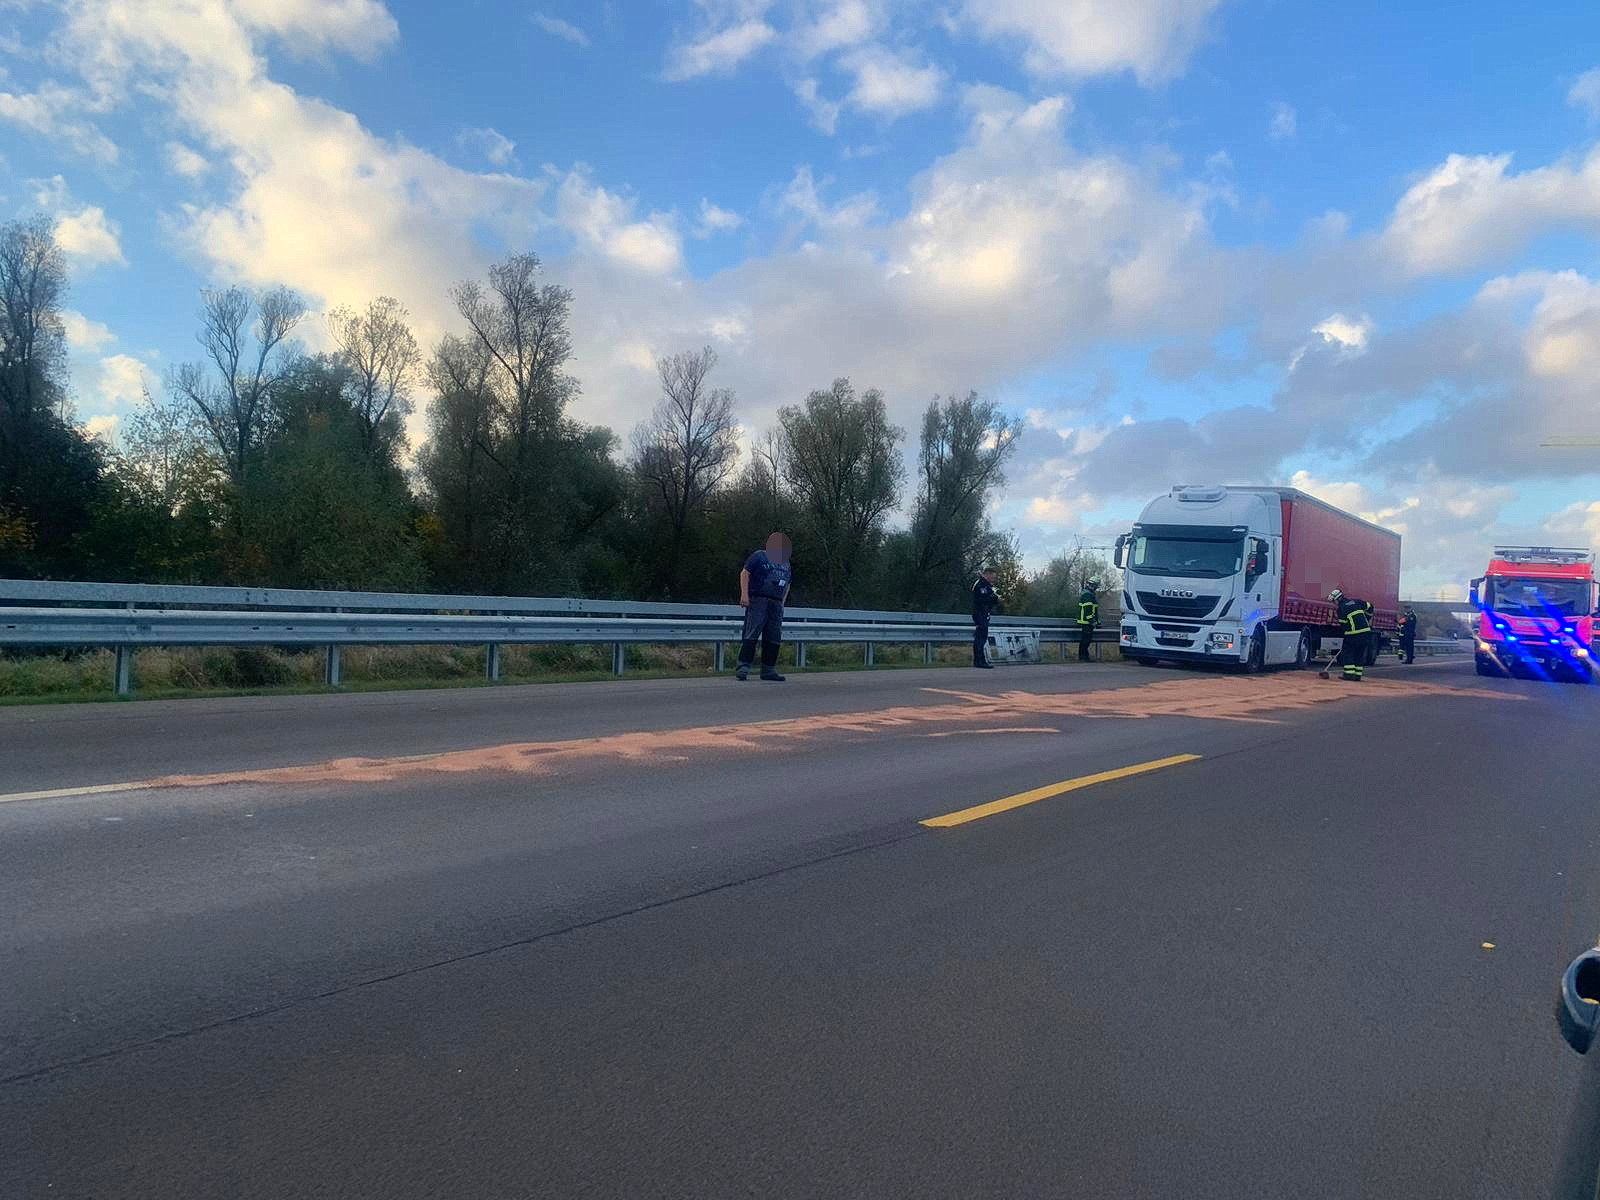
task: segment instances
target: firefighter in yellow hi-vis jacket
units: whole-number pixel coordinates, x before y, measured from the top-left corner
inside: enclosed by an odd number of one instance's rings
[[[1373,633],[1367,605],[1364,601],[1344,595],[1338,588],[1329,593],[1328,599],[1337,606],[1338,621],[1343,635],[1340,656],[1343,680],[1359,682],[1364,679],[1364,665],[1369,655],[1369,648]]]
[[[1078,621],[1080,625],[1079,660],[1083,662],[1090,661],[1090,649],[1100,613],[1097,597],[1099,581],[1092,579],[1085,582],[1078,604]]]

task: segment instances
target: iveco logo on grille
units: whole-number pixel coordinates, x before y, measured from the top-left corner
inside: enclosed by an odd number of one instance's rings
[[[1192,599],[1196,597],[1196,592],[1191,590],[1173,589],[1162,589],[1160,593],[1161,597]]]

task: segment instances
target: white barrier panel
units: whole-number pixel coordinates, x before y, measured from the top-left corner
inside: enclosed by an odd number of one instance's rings
[[[988,640],[988,660],[995,663],[1036,663],[1041,661],[1039,632],[1035,630],[992,630]]]

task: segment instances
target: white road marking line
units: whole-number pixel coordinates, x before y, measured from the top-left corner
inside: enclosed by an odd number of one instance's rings
[[[0,804],[15,802],[83,797],[115,793],[156,789],[160,785],[152,781],[128,782],[5,794],[0,794]]]

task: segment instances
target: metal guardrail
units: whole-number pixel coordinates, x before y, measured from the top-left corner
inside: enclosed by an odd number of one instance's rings
[[[739,605],[628,601],[557,597],[522,597],[413,593],[392,593],[0,579],[0,609],[16,604],[111,605],[126,607],[318,610],[437,613],[470,613],[656,617],[742,617]],[[862,622],[969,623],[965,614],[791,607],[786,612],[786,620],[850,620]],[[1072,619],[995,615],[991,624],[1033,628],[1077,626]]]
[[[502,645],[611,643],[613,673],[623,675],[627,644],[713,643],[715,670],[724,670],[725,645],[741,638],[743,610],[736,605],[703,605],[578,599],[341,592],[0,580],[0,646],[108,646],[116,649],[116,693],[131,692],[133,652],[138,647],[178,645],[315,645],[325,647],[325,682],[340,684],[340,646],[376,644],[484,644],[487,679],[499,679]],[[872,666],[874,643],[923,644],[925,661],[932,662],[935,644],[964,644],[972,639],[971,619],[963,614],[793,608],[785,613],[785,640],[796,644],[797,665],[804,666],[809,644],[860,643],[866,666]],[[1074,643],[1080,635],[1077,623],[1066,618],[995,617],[992,626],[1037,631],[1043,643]],[[1116,642],[1116,627],[1098,629],[1096,641]]]

